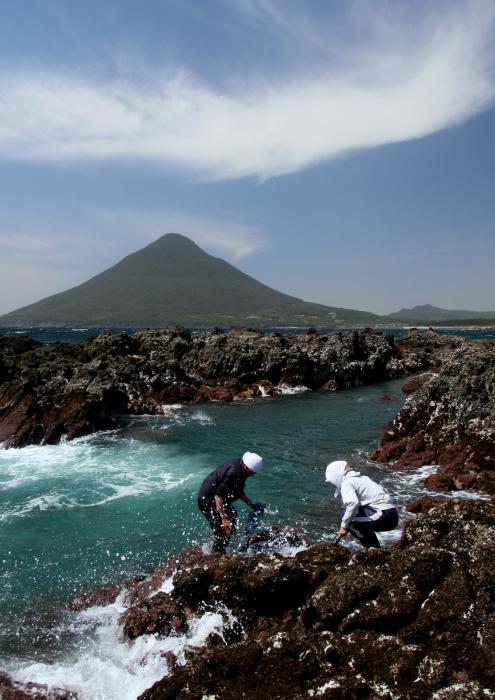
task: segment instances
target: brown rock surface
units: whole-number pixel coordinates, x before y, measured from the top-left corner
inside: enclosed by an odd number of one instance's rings
[[[415,514],[426,513],[434,507],[443,503],[445,503],[448,498],[443,496],[423,496],[407,506],[406,508],[407,512],[413,513]]]
[[[98,606],[107,605],[113,603],[117,597],[121,589],[116,585],[111,585],[98,588],[90,591],[82,592],[75,596],[71,602],[70,609],[74,611],[80,611],[85,610],[93,606]]]
[[[444,356],[438,372],[429,376],[408,397],[405,404],[396,417],[389,425],[380,446],[372,455],[372,459],[383,462],[393,462],[396,468],[417,467],[427,464],[439,465],[439,473],[429,476],[425,483],[429,488],[441,490],[453,490],[476,489],[495,494],[495,343],[490,341],[470,342],[464,341]]]
[[[207,555],[198,547],[185,550],[148,576],[138,576],[125,583],[128,607],[121,620],[124,635],[131,640],[147,634],[166,635],[184,634],[190,621],[208,611],[218,612],[225,620],[221,633],[210,636],[204,647],[187,650],[185,662],[167,651],[166,664],[170,672],[141,695],[142,700],[215,697],[230,700],[247,697],[298,700],[303,697],[409,700],[495,697],[495,505],[493,501],[447,499],[439,503],[423,500],[423,513],[407,523],[399,543],[390,549],[353,550],[323,542],[287,558],[275,552],[243,556]],[[0,696],[12,700],[34,697],[60,699],[73,697],[69,692],[17,681],[0,672]],[[272,543],[284,533],[300,542],[300,533],[277,526]],[[163,589],[163,581],[173,575],[173,587],[167,594]],[[85,603],[101,599],[102,592],[85,595]]]
[[[132,335],[102,333],[80,345],[58,343],[43,345],[27,338],[0,336],[0,440],[6,447],[18,447],[29,444],[55,443],[65,436],[69,439],[103,429],[113,428],[121,414],[161,414],[164,404],[180,401],[211,401],[252,400],[262,394],[274,394],[278,384],[304,385],[313,390],[332,390],[354,386],[403,375],[414,364],[409,351],[407,368],[391,336],[379,333],[357,331],[346,333],[285,335],[274,333],[265,334],[246,328],[236,328],[226,332],[219,329],[193,335],[183,328],[172,326],[162,330],[138,332]]]
[[[488,501],[457,501],[450,499],[409,522],[398,545],[389,550],[362,550],[356,553],[332,544],[317,544],[289,559],[277,555],[235,556],[224,557],[187,553],[185,567],[178,558],[171,599],[191,616],[205,609],[230,610],[229,626],[223,638],[215,637],[184,666],[179,666],[140,697],[149,699],[218,697],[227,700],[244,697],[297,698],[305,697],[348,698],[477,698],[495,697],[495,586],[492,579],[495,560],[495,504]],[[137,610],[142,601],[133,601]]]

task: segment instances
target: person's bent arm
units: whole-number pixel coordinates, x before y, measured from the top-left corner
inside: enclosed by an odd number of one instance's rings
[[[253,509],[254,509],[254,503],[244,492],[239,498],[248,506]]]
[[[225,530],[226,534],[231,534],[233,527],[232,523],[227,517],[225,513],[224,506],[223,498],[215,494],[214,498],[216,509],[219,514],[221,518],[222,524],[223,529]]]
[[[341,523],[339,534],[346,534],[349,529],[351,522],[359,508],[359,499],[354,488],[349,484],[343,484],[341,491],[342,498],[345,510]]]

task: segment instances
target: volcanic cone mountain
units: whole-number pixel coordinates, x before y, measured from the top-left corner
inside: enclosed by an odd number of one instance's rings
[[[254,279],[223,260],[209,255],[187,237],[170,232],[142,249],[126,257],[117,264],[78,286],[7,314],[0,318],[0,326],[70,326],[75,324],[90,327],[157,327],[177,323],[189,326],[205,327],[214,325],[225,326],[242,323],[253,326],[318,324],[329,326],[346,322],[373,322],[377,317],[370,313],[343,309],[305,302],[274,290]]]

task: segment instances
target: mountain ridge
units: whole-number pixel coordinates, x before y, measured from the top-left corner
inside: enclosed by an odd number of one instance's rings
[[[478,311],[458,310],[450,310],[428,304],[418,305],[411,308],[403,308],[396,312],[387,315],[387,318],[400,321],[430,322],[455,321],[482,319],[495,319],[495,311],[482,312]]]
[[[76,324],[92,327],[158,327],[175,323],[190,326],[227,326],[241,323],[256,326],[281,325],[335,325],[339,323],[371,323],[380,321],[380,317],[372,313],[308,302],[273,289],[256,280],[220,258],[208,254],[187,237],[176,233],[168,233],[79,285],[8,313],[0,317],[0,326],[70,326]]]

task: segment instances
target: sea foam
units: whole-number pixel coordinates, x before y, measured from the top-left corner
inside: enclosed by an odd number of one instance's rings
[[[217,610],[211,610],[191,620],[186,634],[163,637],[156,635],[143,635],[132,641],[124,639],[119,619],[126,608],[126,591],[123,591],[112,605],[95,606],[74,615],[67,624],[75,638],[65,657],[50,663],[31,661],[8,665],[7,670],[17,681],[46,684],[50,688],[62,688],[77,694],[81,700],[133,700],[170,671],[164,653],[171,652],[176,656],[178,664],[186,664],[186,651],[202,647],[211,635],[217,635],[223,638],[223,629],[226,624],[232,624],[234,618],[228,609],[222,607]],[[169,579],[165,579],[161,587],[168,589],[170,585]]]
[[[14,517],[24,518],[34,512],[98,507],[118,500],[181,488],[194,476],[187,463],[173,450],[164,445],[143,443],[131,438],[98,435],[56,445],[32,446],[14,450],[0,451],[0,522],[5,522]]]

